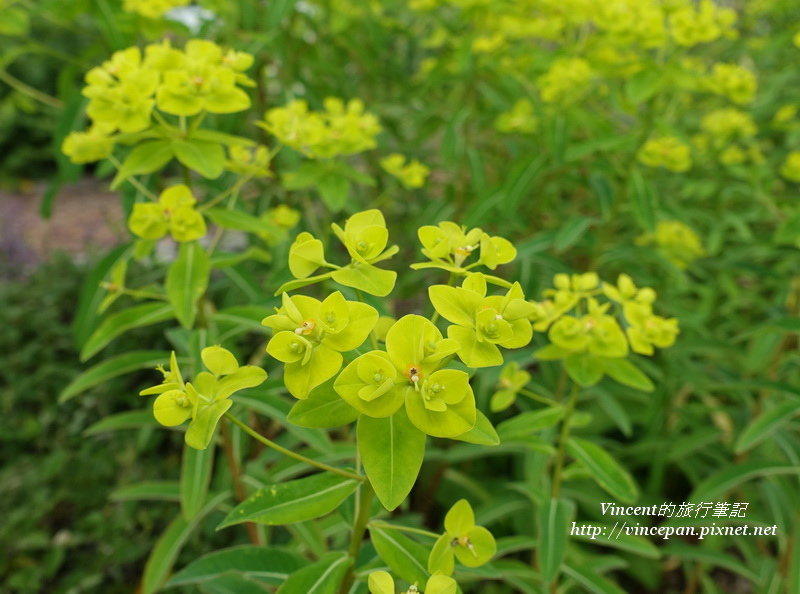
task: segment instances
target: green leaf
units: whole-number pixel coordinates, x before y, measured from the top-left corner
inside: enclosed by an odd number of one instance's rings
[[[116,248],[106,255],[98,265],[93,269],[84,283],[78,303],[77,312],[72,325],[72,330],[75,342],[79,347],[83,346],[90,335],[96,329],[97,323],[99,306],[107,294],[107,290],[100,284],[119,261],[130,258],[131,245],[127,244]]]
[[[575,508],[570,501],[559,499],[549,499],[540,507],[538,516],[539,524],[539,545],[537,549],[537,558],[544,583],[549,584],[556,579],[560,571],[561,564],[566,552],[569,533],[569,524]]]
[[[601,447],[589,441],[573,437],[567,441],[567,452],[583,464],[590,472],[598,485],[622,502],[631,503],[638,497],[638,489],[633,479],[628,472]]]
[[[278,590],[277,594],[336,594],[344,576],[352,561],[348,556],[341,552],[327,554],[315,563],[293,573]]]
[[[253,147],[257,145],[256,141],[243,137],[208,129],[199,129],[191,132],[191,138],[193,139],[233,146],[240,146]]]
[[[587,217],[572,217],[560,226],[553,243],[556,253],[562,253],[574,245],[586,232],[594,223],[594,219]]]
[[[292,481],[266,486],[233,509],[217,528],[217,530],[244,522],[254,522],[270,525],[284,525],[314,519],[325,515],[336,509],[358,486],[358,481],[330,473],[322,473]]]
[[[691,560],[692,563],[707,563],[722,568],[739,575],[752,582],[756,587],[754,591],[764,592],[760,587],[761,579],[758,574],[741,562],[741,559],[733,555],[713,550],[707,547],[694,546],[673,538],[664,548],[663,552],[665,556],[672,556],[682,559]]]
[[[477,410],[476,422],[474,427],[469,431],[460,435],[451,438],[456,440],[479,445],[496,446],[500,444],[500,439],[497,432],[486,415],[479,410]]]
[[[393,573],[409,583],[417,583],[419,589],[424,591],[428,575],[427,568],[428,552],[427,548],[413,541],[397,531],[384,530],[376,526],[369,526],[370,538],[381,559],[392,569]]]
[[[186,567],[173,576],[166,585],[167,588],[194,585],[201,585],[214,579],[221,574],[232,572],[261,581],[272,586],[279,586],[294,572],[307,565],[307,561],[299,555],[279,549],[260,546],[244,545],[212,552],[193,561]]]
[[[655,227],[657,206],[657,200],[655,192],[651,185],[637,168],[633,168],[630,174],[628,186],[628,195],[632,212],[634,217],[641,227],[646,231],[654,231]]]
[[[167,351],[135,351],[116,356],[101,362],[91,367],[76,377],[63,389],[58,398],[60,404],[72,398],[93,387],[101,384],[113,378],[141,369],[154,368],[168,360],[170,355]]]
[[[599,382],[603,375],[605,369],[603,359],[587,352],[585,353],[574,353],[567,356],[564,360],[564,366],[570,378],[579,385],[583,387],[591,386]]]
[[[253,233],[262,233],[268,229],[268,223],[248,213],[238,210],[230,210],[226,208],[212,208],[204,211],[204,214],[219,226],[228,229],[245,231]]]
[[[197,312],[197,302],[205,291],[209,281],[211,266],[206,252],[197,241],[181,243],[178,257],[171,265],[168,272],[165,287],[176,317],[184,328],[191,329]]]
[[[320,178],[317,183],[317,188],[324,203],[332,212],[339,212],[345,206],[350,190],[350,183],[348,179],[342,175],[334,173],[328,173]]]
[[[357,428],[358,447],[365,470],[378,498],[387,510],[392,511],[401,504],[414,486],[424,458],[426,435],[417,429],[409,420],[404,408],[400,409],[390,417],[374,418],[363,415],[359,418]]]
[[[30,32],[30,16],[24,9],[6,6],[2,8],[3,12],[2,19],[0,19],[0,35],[24,37]]]
[[[112,190],[117,189],[123,181],[134,175],[142,175],[154,172],[164,167],[174,156],[172,145],[168,140],[155,140],[142,143],[131,151],[122,163],[117,174],[110,185]]]
[[[564,573],[584,588],[584,590],[593,594],[625,594],[625,591],[621,589],[609,580],[587,568],[570,564],[564,565]]]
[[[288,415],[288,420],[297,425],[310,428],[327,428],[348,425],[357,419],[360,413],[339,396],[333,388],[333,378],[310,391],[307,399],[296,401]]]
[[[300,166],[297,170],[285,173],[281,176],[281,185],[287,190],[298,190],[310,188],[316,185],[318,181],[326,171],[319,163],[313,162],[308,162]]]
[[[636,389],[651,393],[655,388],[654,384],[645,374],[629,361],[625,359],[613,358],[606,358],[603,362],[605,373],[618,382]]]
[[[564,409],[561,407],[551,407],[545,409],[533,411],[528,411],[518,414],[512,418],[502,422],[498,427],[498,432],[502,440],[508,440],[527,435],[554,425],[564,416]]]
[[[789,474],[800,475],[800,467],[792,465],[772,464],[760,460],[740,463],[721,470],[715,473],[702,482],[696,487],[687,501],[716,501],[735,488],[744,483],[757,478],[778,475]]]
[[[630,101],[634,103],[641,103],[648,100],[660,90],[667,79],[659,69],[650,67],[642,70],[636,73],[627,80],[626,85],[626,94]]]
[[[177,481],[151,481],[149,482],[144,482],[119,488],[110,493],[109,499],[116,502],[149,500],[160,501],[171,501],[178,502],[180,498],[179,485]]]
[[[772,436],[780,427],[789,421],[800,412],[800,402],[796,401],[787,401],[763,413],[746,427],[739,437],[734,447],[734,452],[738,454],[750,449],[768,437]]]
[[[80,358],[82,362],[89,359],[106,346],[114,339],[131,329],[154,324],[168,320],[173,317],[173,307],[169,304],[158,302],[137,305],[116,313],[106,318],[89,338],[81,351]]]
[[[606,175],[600,171],[593,171],[589,177],[589,184],[597,198],[599,208],[603,221],[608,222],[611,217],[614,202],[613,191],[612,187]]]
[[[180,514],[173,520],[155,544],[145,565],[141,588],[143,594],[152,594],[163,586],[183,546],[196,528],[200,521],[230,496],[229,492],[223,492],[212,498],[188,523]]]
[[[189,521],[199,512],[205,502],[213,467],[215,448],[208,448],[204,450],[199,450],[184,444],[180,479],[181,511],[184,518]]]
[[[179,162],[208,179],[215,179],[220,176],[224,169],[225,155],[222,145],[218,143],[194,139],[187,140],[172,140],[172,149]]]
[[[223,399],[207,405],[201,405],[189,426],[185,435],[185,443],[196,449],[202,450],[207,448],[212,438],[219,420],[232,405],[234,403],[229,399]]]
[[[381,269],[367,264],[359,263],[356,265],[352,265],[332,272],[331,275],[334,281],[340,284],[362,290],[374,296],[383,297],[387,295],[393,290],[397,276],[397,272]]]
[[[277,296],[283,293],[292,291],[312,285],[326,279],[331,278],[333,272],[328,272],[323,274],[310,277],[303,279],[297,279],[287,282],[282,285],[275,291],[274,295]]]
[[[661,550],[645,537],[632,534],[627,534],[621,531],[619,533],[615,532],[616,528],[612,525],[600,523],[593,521],[592,525],[602,529],[601,536],[594,537],[590,534],[581,535],[576,533],[575,538],[594,545],[605,546],[632,553],[650,559],[659,559],[661,556]]]
[[[128,411],[111,415],[102,419],[91,425],[82,434],[86,437],[106,432],[110,432],[125,429],[148,427],[155,427],[159,425],[153,416],[152,409],[142,410]]]

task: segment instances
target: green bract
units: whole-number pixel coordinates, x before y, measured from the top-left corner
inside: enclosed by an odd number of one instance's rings
[[[305,399],[311,390],[334,376],[342,366],[342,353],[355,349],[363,343],[377,322],[378,312],[372,307],[363,303],[346,301],[338,290],[322,301],[302,295],[290,297],[284,292],[282,306],[275,314],[264,319],[262,323],[276,331],[267,348],[267,352],[276,359],[285,363],[284,380],[286,387],[296,398]]]
[[[382,297],[388,295],[394,288],[397,272],[377,268],[374,264],[390,258],[398,251],[397,246],[386,247],[388,242],[388,232],[383,215],[379,210],[374,209],[354,214],[347,220],[344,229],[332,222],[333,231],[345,246],[352,260],[347,266],[340,267],[325,261],[323,243],[308,232],[300,233],[290,249],[289,262],[290,271],[299,281],[291,281],[278,288],[276,295],[297,287],[304,286],[330,278],[342,285],[351,287],[373,295]],[[330,272],[309,278],[321,266],[335,269]]]
[[[129,229],[136,235],[144,239],[153,240],[160,239],[169,231],[175,240],[181,242],[193,241],[204,237],[206,233],[206,226],[204,218],[194,207],[196,200],[188,186],[181,184],[168,188],[161,193],[158,203],[138,203],[134,205],[132,213],[128,221]]]
[[[372,351],[359,357],[345,368],[336,380],[334,387],[341,397],[363,414],[377,418],[390,416],[404,404],[409,418],[416,427],[427,434],[438,437],[454,437],[470,430],[476,422],[476,410],[474,397],[466,372],[441,368],[444,358],[456,352],[459,347],[457,342],[443,337],[434,324],[420,316],[408,315],[395,322],[386,335],[386,351]]]
[[[453,579],[436,571],[427,582],[424,592],[417,589],[416,585],[411,585],[407,591],[401,594],[456,594],[458,585]],[[376,571],[369,574],[368,583],[370,594],[395,594],[395,584],[393,579],[389,573],[384,571]]]
[[[436,285],[429,288],[430,299],[439,315],[456,325],[448,327],[448,337],[457,341],[461,347],[457,353],[464,363],[471,367],[484,367],[502,364],[503,358],[497,345],[507,348],[519,348],[528,344],[532,337],[532,327],[529,318],[535,308],[526,300],[519,283],[514,283],[505,296],[486,296],[486,281],[484,275],[476,273],[466,276],[461,288],[444,285]]]
[[[475,266],[483,265],[492,270],[499,265],[513,261],[517,252],[513,245],[507,240],[498,236],[490,236],[479,228],[468,229],[449,221],[444,221],[435,226],[424,226],[419,228],[418,236],[423,246],[422,252],[430,261],[411,265],[412,269],[438,268],[461,275],[466,273]],[[477,261],[465,266],[466,260],[476,251],[480,254]],[[501,284],[505,284],[504,280],[491,278]]]
[[[490,403],[490,409],[494,412],[498,412],[509,408],[514,402],[519,391],[525,387],[531,378],[530,374],[524,370],[520,370],[518,362],[512,362],[503,367],[500,376],[500,380],[497,387],[497,391],[493,394]]]
[[[432,573],[440,570],[444,575],[450,575],[454,572],[456,558],[467,567],[477,567],[489,562],[498,549],[493,535],[485,528],[475,525],[474,513],[470,505],[466,500],[462,498],[448,512],[444,520],[445,532],[436,542],[431,551],[428,561],[428,571]]]
[[[191,418],[191,422],[185,436],[186,443],[196,449],[205,449],[210,442],[219,419],[233,405],[230,396],[240,390],[257,386],[266,381],[267,375],[263,369],[253,366],[240,367],[232,353],[218,345],[202,349],[201,357],[205,366],[209,371],[200,372],[195,378],[194,383],[184,383],[173,351],[171,356],[169,372],[160,367],[165,379],[160,385],[141,391],[139,395],[148,395],[159,394],[153,405],[154,416],[159,423],[165,426],[177,426]]]

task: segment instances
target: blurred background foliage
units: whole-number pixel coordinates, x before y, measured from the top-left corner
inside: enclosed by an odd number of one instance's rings
[[[0,181],[8,187],[28,178],[49,180],[40,210],[48,215],[61,186],[89,174],[110,178],[109,163],[75,166],[59,150],[69,131],[85,129],[82,75],[117,50],[162,39],[207,38],[255,55],[251,111],[210,121],[216,129],[262,140],[270,137],[253,125],[267,110],[301,98],[318,110],[326,97],[359,98],[382,123],[379,147],[347,161],[375,178],[374,184],[353,184],[339,213],[332,214],[315,189],[288,188],[283,174],[298,170],[302,155],[283,149],[271,164],[277,179],[255,182],[247,193],[257,215],[280,203],[303,210],[303,227],[328,237],[327,223],[369,206],[383,209],[401,262],[418,260],[417,227],[448,218],[513,239],[520,255],[506,275],[519,280],[530,298],[538,298],[556,273],[596,270],[609,282],[622,272],[657,290],[665,315],[679,318],[682,333],[674,349],[642,364],[658,386],[652,395],[604,384],[585,392],[579,408],[592,416],[580,433],[601,443],[637,478],[643,505],[686,501],[692,492],[727,494],[704,481],[729,471],[734,499],[751,502],[748,521],[778,526],[778,538],[659,542],[661,557],[645,560],[623,550],[601,556],[597,543],[575,545],[574,555],[630,591],[778,592],[800,583],[800,525],[796,498],[800,448],[793,404],[800,402],[800,257],[800,117],[800,7],[792,0],[734,2],[541,0],[419,0],[386,2],[326,0],[209,0],[197,3],[114,0],[0,0]],[[135,395],[153,374],[115,379],[59,406],[55,398],[79,371],[70,326],[89,267],[58,260],[23,278],[7,263],[0,292],[0,461],[0,550],[0,584],[8,592],[130,591],[164,525],[174,514],[174,504],[125,502],[125,487],[141,481],[175,480],[182,436],[148,427],[86,436],[85,430],[103,417],[143,407]],[[536,452],[426,464],[410,509],[436,526],[441,510],[466,493],[494,534],[537,533],[525,487],[535,490],[547,456]],[[240,263],[212,287],[222,306],[276,304],[270,293],[289,275],[285,241],[272,244],[271,262]],[[380,168],[379,158],[394,151],[418,159],[432,169],[424,190],[404,190]],[[402,271],[392,314],[411,312],[421,304],[420,285],[442,281],[435,273]],[[212,521],[185,548],[177,566],[207,550],[246,540],[241,533],[214,533]],[[603,493],[583,479],[564,490],[579,505],[579,518],[597,521]],[[112,345],[105,356],[141,347],[170,349],[159,326],[135,331]],[[520,358],[545,396],[554,394],[558,380],[555,365]],[[499,369],[474,380],[479,406],[487,411]],[[218,190],[230,182],[224,177],[197,182]],[[123,186],[123,204],[130,210],[136,191]],[[534,410],[534,404],[520,398],[516,410]],[[486,487],[494,477],[507,482],[490,492]],[[153,274],[144,267],[137,273],[145,284]],[[312,537],[298,548],[314,549]]]

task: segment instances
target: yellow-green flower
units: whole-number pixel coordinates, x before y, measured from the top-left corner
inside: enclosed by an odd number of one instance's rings
[[[158,203],[138,203],[134,205],[132,213],[128,221],[128,226],[132,233],[144,239],[154,240],[162,237],[169,231],[175,240],[181,242],[193,241],[205,236],[206,232],[206,226],[204,218],[194,207],[196,200],[187,186],[181,184],[168,188],[161,193]]]
[[[678,172],[684,172],[689,170],[692,164],[690,147],[675,137],[667,136],[668,137],[655,138],[648,140],[640,149],[637,155],[638,159],[641,163],[650,167],[663,167],[671,171]]]
[[[792,151],[787,157],[780,169],[780,174],[787,179],[794,182],[800,182],[800,151]]]
[[[394,153],[380,160],[381,167],[399,180],[404,187],[408,189],[413,189],[422,187],[425,183],[426,178],[430,171],[429,168],[421,163],[416,159],[406,163],[406,157],[400,154]]]

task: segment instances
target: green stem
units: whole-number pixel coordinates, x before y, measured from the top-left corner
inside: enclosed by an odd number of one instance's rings
[[[366,477],[313,460],[281,446],[258,433],[227,411],[224,415],[249,435],[261,443],[289,457],[326,471],[351,479],[363,482],[366,481]]]
[[[140,192],[155,202],[158,202],[158,197],[149,190],[134,177],[129,177],[124,180],[132,185]],[[112,155],[107,156],[109,160],[119,172],[122,166],[118,159]]]
[[[252,175],[243,177],[235,184],[227,190],[221,193],[196,209],[203,212],[211,208],[233,193],[238,193],[241,187],[251,179]]]
[[[347,594],[352,586],[355,579],[355,564],[366,530],[369,520],[371,504],[374,492],[370,483],[368,480],[363,483],[363,489],[361,493],[356,517],[354,523],[348,555],[353,560],[345,575],[339,589],[339,594]]]
[[[551,495],[552,499],[556,499],[559,497],[562,480],[562,475],[565,453],[566,443],[568,439],[570,430],[570,420],[575,408],[579,388],[577,384],[573,383],[562,425],[560,440],[557,455]]]
[[[374,521],[369,523],[369,525],[378,528],[400,531],[425,536],[436,539],[437,539],[442,535],[428,531],[411,527],[392,524],[380,521]]]
[[[21,81],[9,73],[4,69],[0,69],[0,81],[2,81],[19,92],[32,98],[40,102],[56,109],[63,109],[64,105],[62,101],[38,90]]]
[[[554,406],[556,407],[560,406],[560,403],[554,400],[544,397],[524,388],[519,390],[519,393],[539,402],[541,402],[550,406]]]
[[[379,350],[378,341],[373,328],[369,335],[371,342],[372,350]],[[365,301],[363,293],[360,289],[356,289],[356,294],[358,299],[361,303],[365,303]]]

